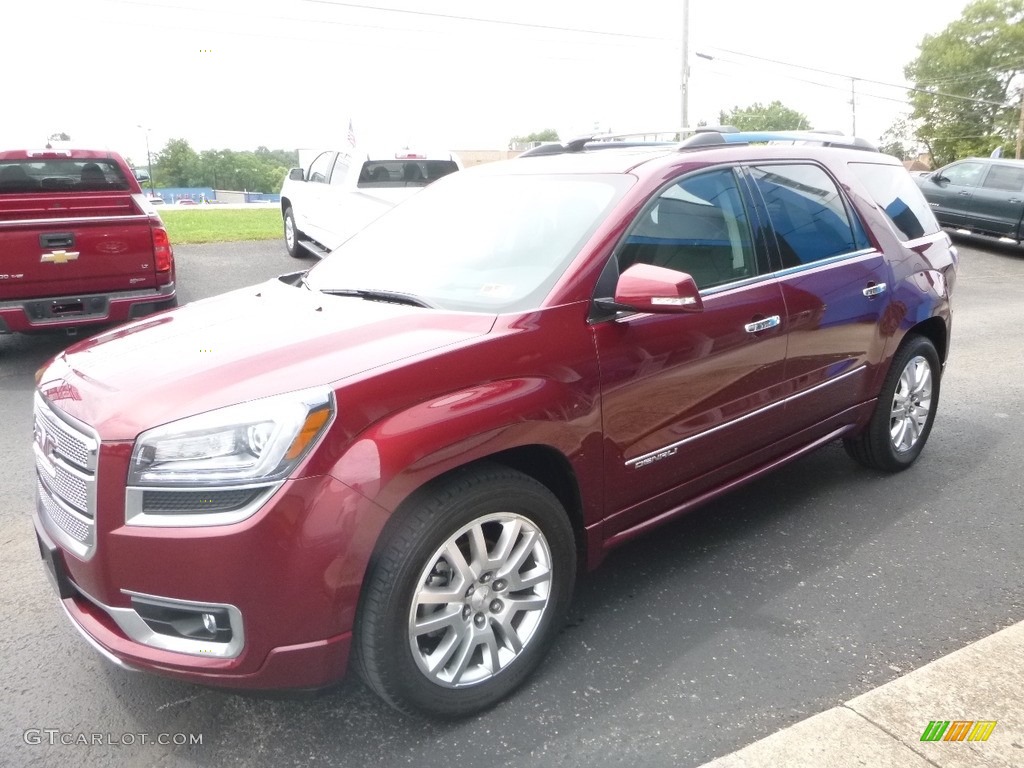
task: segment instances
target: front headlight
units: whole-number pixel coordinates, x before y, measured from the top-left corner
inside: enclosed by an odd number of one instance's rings
[[[137,439],[132,456],[128,481],[128,486],[191,487],[229,486],[272,482],[284,479],[326,429],[335,411],[333,395],[328,388],[315,388],[234,405],[183,419],[143,432]]]

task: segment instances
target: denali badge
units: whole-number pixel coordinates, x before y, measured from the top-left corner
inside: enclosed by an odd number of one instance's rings
[[[634,465],[634,469],[638,469],[649,465],[653,463],[669,457],[677,453],[678,448],[674,447],[665,449],[636,461]]]

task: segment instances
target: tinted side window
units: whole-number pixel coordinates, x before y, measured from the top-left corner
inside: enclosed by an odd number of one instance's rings
[[[308,177],[308,181],[318,183],[326,183],[331,156],[331,152],[324,152],[317,156],[311,165]]]
[[[909,240],[938,232],[940,227],[922,193],[908,173],[902,167],[862,163],[850,163],[850,168],[865,186],[870,196],[884,212],[891,222],[902,240]]]
[[[639,216],[626,238],[618,256],[620,272],[637,263],[646,263],[688,273],[702,289],[742,279],[759,274],[747,216],[734,172],[729,168],[688,177],[665,189]]]
[[[757,166],[751,169],[751,174],[764,199],[785,267],[799,266],[868,247],[868,242],[859,222],[855,219],[851,222],[844,200],[830,176],[819,166],[807,164]]]
[[[985,169],[984,164],[973,162],[965,162],[952,165],[940,170],[940,174],[952,184],[960,186],[978,186]]]
[[[1017,192],[1024,191],[1024,167],[1018,168],[1002,165],[992,165],[983,183],[982,187],[1012,191]]]

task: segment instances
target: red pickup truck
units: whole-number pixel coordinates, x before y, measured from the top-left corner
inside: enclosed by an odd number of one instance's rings
[[[0,151],[0,333],[63,329],[73,334],[81,327],[119,323],[177,305],[173,249],[160,217],[146,199],[128,164],[119,155],[104,150],[50,149]]]

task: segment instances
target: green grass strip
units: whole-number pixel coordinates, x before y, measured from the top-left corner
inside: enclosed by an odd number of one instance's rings
[[[180,210],[161,207],[159,213],[166,226],[172,245],[260,240],[283,239],[283,224],[279,208],[229,209],[220,209],[216,206],[196,206],[195,210],[191,208]]]

